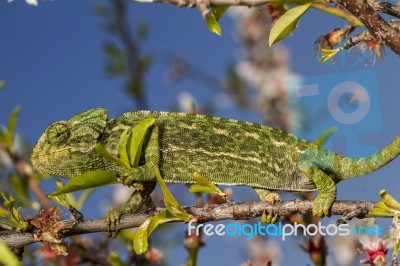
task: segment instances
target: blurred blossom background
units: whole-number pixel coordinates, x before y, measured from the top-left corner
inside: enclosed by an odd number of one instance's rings
[[[389,143],[400,131],[400,126],[396,115],[400,110],[398,102],[400,96],[399,77],[396,73],[400,65],[399,58],[387,49],[383,54],[381,46],[375,43],[366,43],[325,64],[320,64],[315,46],[327,46],[335,28],[341,28],[345,24],[340,19],[312,10],[300,22],[294,35],[269,48],[268,39],[271,24],[281,16],[285,9],[267,5],[258,8],[232,7],[221,20],[222,36],[218,37],[208,30],[198,11],[164,4],[145,4],[122,0],[68,1],[9,0],[0,2],[0,80],[6,83],[0,91],[0,124],[6,126],[9,115],[16,106],[22,107],[18,122],[14,150],[22,158],[28,161],[30,149],[47,125],[57,120],[67,119],[79,112],[98,107],[107,107],[110,119],[125,112],[141,109],[200,113],[264,124],[290,132],[304,128],[312,132],[313,117],[308,117],[299,109],[293,109],[288,103],[287,81],[292,78],[325,75],[370,69],[376,73],[380,107],[382,130],[359,135],[358,142],[380,148]],[[157,265],[181,265],[185,263],[187,252],[193,245],[201,247],[197,265],[270,265],[307,265],[325,262],[329,265],[358,265],[362,259],[367,264],[376,259],[382,262],[389,248],[381,238],[367,243],[354,237],[344,238],[312,238],[294,237],[283,243],[280,238],[256,238],[247,242],[244,237],[213,237],[197,239],[185,238],[187,227],[183,224],[168,224],[157,230],[152,238],[150,250],[143,256],[135,256],[127,246],[133,230],[128,230],[117,240],[105,240],[103,234],[86,235],[72,240],[69,256],[61,258],[55,257],[51,250],[29,247],[28,252],[40,255],[29,257],[32,263],[75,265],[79,263],[83,253],[97,254],[115,251],[125,260],[140,265],[145,262]],[[378,201],[378,191],[387,187],[392,195],[400,195],[399,176],[400,159],[373,174],[338,185],[338,199]],[[131,190],[118,185],[98,189],[88,198],[81,210],[87,218],[101,218],[109,207],[124,204]],[[9,183],[16,167],[7,153],[0,148],[0,189],[12,193],[18,198],[18,193]],[[170,189],[182,205],[197,204],[199,199],[188,193],[185,185],[171,185]],[[232,197],[238,202],[258,199],[250,188],[235,188]],[[55,187],[53,179],[43,178],[38,185],[48,195]],[[33,216],[39,204],[28,204],[26,199],[24,214]],[[377,219],[377,223],[388,231],[391,220]],[[157,190],[154,194],[154,201],[160,206],[162,194]],[[283,218],[286,222],[305,221],[297,216]],[[294,194],[282,193],[283,199],[299,198]],[[202,196],[202,203],[217,201],[211,197]],[[334,217],[322,219],[324,224],[336,222]],[[353,63],[367,54],[367,59],[358,64]],[[68,210],[63,210],[64,218],[69,218]],[[30,193],[32,199],[37,200],[37,194]],[[86,261],[103,259],[87,257]]]

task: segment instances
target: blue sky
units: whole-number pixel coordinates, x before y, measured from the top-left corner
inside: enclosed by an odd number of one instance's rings
[[[21,105],[23,109],[18,126],[18,130],[32,146],[45,127],[55,120],[66,119],[77,113],[96,107],[106,107],[109,111],[109,116],[113,117],[135,108],[132,102],[125,94],[120,80],[109,78],[104,71],[105,57],[102,51],[102,43],[111,37],[101,30],[103,19],[93,13],[93,6],[101,1],[70,1],[60,0],[39,2],[39,7],[31,7],[21,0],[16,0],[11,5],[3,0],[0,4],[0,80],[5,80],[7,85],[0,93],[0,124],[4,124],[12,109],[17,105]],[[170,54],[182,55],[194,65],[211,73],[217,77],[223,78],[227,64],[233,61],[238,52],[238,46],[234,39],[232,22],[228,15],[221,20],[223,34],[220,38],[208,31],[198,11],[161,4],[139,4],[131,2],[130,17],[132,26],[143,21],[149,26],[149,37],[143,46],[145,51],[153,56],[154,62],[146,79],[146,95],[150,108],[154,110],[167,110],[174,104],[179,93],[185,91],[189,92],[196,98],[200,107],[206,105],[215,95],[213,91],[188,80],[172,85],[165,82],[164,76],[168,68],[167,59]],[[382,147],[390,142],[400,131],[397,114],[400,110],[398,99],[400,98],[398,69],[400,62],[397,56],[387,49],[384,59],[373,66],[366,67],[362,65],[350,68],[351,58],[335,68],[319,64],[314,58],[313,44],[317,37],[326,33],[333,28],[342,26],[343,22],[316,11],[313,11],[303,19],[294,35],[283,42],[290,53],[292,70],[305,77],[346,73],[368,69],[373,70],[376,74],[382,130],[376,132],[363,134],[357,141],[378,147]],[[400,164],[399,159],[374,174],[339,184],[338,189],[338,199],[349,200],[378,200],[379,189],[387,188],[392,195],[400,195],[398,171]],[[232,265],[236,265],[245,260],[242,243],[246,240],[210,239],[200,254],[200,265],[217,261]],[[247,113],[241,110],[231,108],[217,110],[216,115],[259,122],[261,118],[256,114]],[[182,247],[174,251],[173,265],[182,262],[186,255]],[[306,264],[308,260],[307,255],[297,251],[294,256]],[[283,244],[284,253],[288,254],[296,245],[295,243]],[[91,212],[90,204],[87,210],[89,217],[100,217],[99,212]],[[217,252],[219,245],[224,245],[225,254]],[[185,188],[172,188],[176,192]],[[100,198],[105,196],[96,194],[95,198]],[[102,190],[105,195],[110,195],[106,190]],[[283,261],[287,263],[292,259],[287,258]],[[96,205],[94,200],[87,203]],[[50,185],[44,189],[51,191]],[[180,232],[184,232],[184,227],[180,227]]]

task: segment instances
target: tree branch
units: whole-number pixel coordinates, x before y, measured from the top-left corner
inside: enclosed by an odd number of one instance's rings
[[[368,4],[367,0],[335,0],[335,2],[342,6],[354,15],[364,24],[371,34],[375,39],[380,41],[389,47],[398,55],[400,55],[400,32],[392,27]]]
[[[271,2],[271,0],[209,0],[209,4],[213,6],[245,6],[252,7],[262,5]],[[186,7],[193,8],[197,7],[203,3],[203,1],[201,0],[153,0],[154,3],[169,3],[175,5],[179,7]]]
[[[312,207],[312,201],[300,200],[287,201],[273,205],[267,202],[231,203],[207,205],[200,207],[193,206],[184,208],[187,212],[197,217],[198,221],[202,222],[228,220],[248,220],[262,215],[264,211],[276,214],[280,216],[295,214],[302,214],[311,213]],[[369,217],[368,213],[372,209],[377,206],[375,202],[357,201],[336,201],[331,208],[331,214],[344,216],[340,221],[347,221],[355,217],[362,218]],[[65,237],[69,236],[100,232],[107,232],[108,228],[103,219],[92,219],[77,223],[73,228],[63,234]],[[8,232],[0,232],[0,241],[13,248],[20,248],[35,242],[32,233]],[[120,222],[115,229],[119,230],[138,227],[151,216],[142,213],[132,214],[122,216]],[[163,210],[159,208],[157,211]]]
[[[400,55],[400,32],[381,17],[378,12],[382,12],[396,17],[400,17],[400,13],[395,6],[385,2],[379,2],[375,0],[332,0],[330,1],[338,4],[351,13],[348,16],[338,8],[318,3],[313,4],[314,8],[330,13],[347,20],[354,26],[364,26],[369,30],[372,37],[388,46],[398,55]],[[207,3],[211,6],[243,6],[254,7],[273,2],[270,0],[208,0]],[[181,7],[198,8],[205,3],[203,0],[152,0],[153,3],[169,3]],[[287,2],[297,3],[295,0]],[[201,9],[205,10],[204,5]]]
[[[369,5],[375,10],[379,12],[382,12],[395,17],[398,18],[400,18],[400,13],[398,9],[397,10],[397,6],[387,2],[382,2],[375,0],[368,0]]]
[[[141,62],[139,47],[137,41],[131,33],[131,31],[128,19],[129,15],[127,14],[128,12],[126,5],[126,1],[122,0],[110,0],[111,5],[113,9],[116,30],[118,34],[125,49],[126,61],[127,59],[126,66],[128,86],[127,89],[128,93],[132,95],[137,105],[137,110],[144,110],[148,109],[148,107],[145,95],[144,84],[144,75],[146,70]]]

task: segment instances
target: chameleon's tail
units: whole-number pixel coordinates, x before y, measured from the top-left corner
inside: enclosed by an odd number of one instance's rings
[[[398,135],[393,142],[389,144],[380,151],[368,157],[360,158],[352,158],[346,157],[339,155],[335,156],[334,161],[334,167],[338,176],[336,177],[341,180],[342,180],[368,174],[384,166],[397,157],[400,153],[400,135]]]

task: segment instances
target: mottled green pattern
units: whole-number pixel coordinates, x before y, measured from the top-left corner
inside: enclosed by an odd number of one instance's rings
[[[91,170],[100,169],[111,170],[119,174],[124,170],[112,162],[99,157],[94,150],[95,142],[100,141],[110,153],[117,155],[119,137],[124,129],[131,128],[144,118],[154,117],[159,130],[158,136],[160,151],[159,167],[165,180],[169,182],[180,182],[187,183],[194,182],[192,175],[195,170],[211,181],[218,184],[239,185],[289,191],[312,191],[325,185],[328,178],[336,183],[344,179],[369,173],[385,165],[400,153],[400,141],[399,137],[379,153],[367,158],[352,159],[317,148],[314,144],[273,128],[246,122],[191,114],[141,111],[126,113],[108,122],[105,109],[95,109],[80,114],[67,121],[52,123],[40,138],[32,153],[32,163],[35,168],[45,174],[63,176],[69,178]],[[152,148],[145,145],[145,151]]]
[[[297,164],[297,153],[314,146],[310,143],[289,134],[285,134],[278,130],[256,124],[206,116],[177,113],[170,113],[139,111],[125,114],[110,121],[103,136],[104,145],[112,151],[116,151],[117,138],[125,128],[130,128],[139,121],[147,117],[154,117],[159,128],[160,162],[160,169],[164,179],[168,182],[195,182],[192,178],[193,172],[197,171],[213,182],[220,184],[241,185],[274,189],[283,189],[301,191],[307,191],[315,189],[312,181],[296,168],[291,166]]]
[[[52,124],[48,127],[39,139],[33,150],[31,157],[31,162],[35,169],[44,174],[61,176],[69,178],[73,177],[88,171],[105,168],[104,159],[94,152],[94,148],[98,140],[101,136],[107,124],[107,113],[105,109],[96,109],[95,113],[91,110],[77,115],[67,121],[59,121]]]

